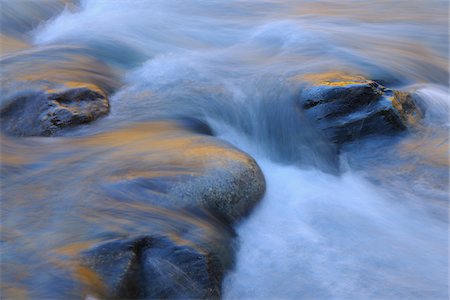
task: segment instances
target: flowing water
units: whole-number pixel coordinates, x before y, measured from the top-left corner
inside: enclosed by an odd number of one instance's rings
[[[41,14],[48,13],[50,19],[27,26],[16,19],[26,30],[20,41],[20,52],[6,52],[4,59],[21,59],[21,53],[65,47],[98,60],[119,74],[120,85],[112,96],[110,115],[95,123],[70,131],[64,135],[83,135],[106,131],[131,122],[189,116],[209,123],[216,135],[252,155],[260,165],[267,180],[267,194],[249,217],[236,226],[239,243],[236,264],[226,277],[223,289],[225,299],[438,299],[446,299],[448,295],[448,201],[449,186],[448,135],[450,105],[448,85],[448,1],[429,0],[391,1],[310,1],[278,0],[188,1],[129,1],[84,0],[78,1],[37,1]],[[291,104],[299,94],[299,76],[320,72],[346,72],[357,73],[380,82],[388,87],[415,92],[426,111],[423,124],[408,133],[395,137],[372,137],[347,144],[337,158],[331,146],[319,138],[316,129],[299,119]],[[33,2],[2,0],[3,9],[13,14]],[[49,55],[40,58],[49,65],[55,58]]]

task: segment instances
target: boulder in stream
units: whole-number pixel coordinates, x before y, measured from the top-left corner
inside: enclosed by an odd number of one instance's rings
[[[309,120],[318,126],[320,130],[333,144],[340,145],[373,134],[391,135],[403,131],[410,125],[417,121],[421,114],[412,97],[409,93],[389,89],[373,81],[360,76],[333,73],[329,74],[323,74],[309,75],[302,78],[310,83],[302,91],[298,102],[301,109]]]
[[[103,291],[98,295],[106,298],[135,299],[179,299],[183,298],[202,299],[220,298],[220,287],[224,271],[219,259],[212,253],[206,253],[195,247],[178,243],[165,236],[155,236],[143,236],[120,240],[112,241],[99,245],[82,253],[81,265],[89,270],[93,270],[104,284]]]
[[[77,125],[91,122],[105,115],[109,112],[109,101],[104,91],[95,86],[87,84],[83,84],[79,87],[69,88],[65,88],[61,90],[50,90],[38,93],[31,92],[19,96],[3,107],[0,112],[0,117],[2,124],[2,130],[7,133],[18,136],[48,136],[53,135],[61,129]]]
[[[112,69],[92,56],[87,48],[68,46],[53,46],[29,50],[1,58],[0,63],[2,70],[0,93],[0,118],[2,131],[8,135],[23,136],[46,136],[57,135],[60,130],[77,125],[91,122],[109,113],[109,102],[108,95],[114,91],[120,84],[117,76]]]

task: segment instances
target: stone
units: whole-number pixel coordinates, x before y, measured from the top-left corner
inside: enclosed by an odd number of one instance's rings
[[[22,95],[3,107],[0,112],[0,117],[2,130],[7,133],[18,136],[50,136],[55,134],[61,129],[77,125],[91,122],[105,115],[109,112],[109,102],[105,92],[93,85],[86,85],[81,87],[65,89],[58,91],[48,91],[36,94],[34,93]]]
[[[58,135],[60,131],[74,126],[91,122],[109,113],[109,101],[108,96],[115,91],[120,84],[116,73],[108,66],[90,54],[90,50],[80,47],[60,46],[38,48],[4,57],[0,61],[2,72],[0,80],[0,118],[2,131],[8,135],[25,136],[45,136]]]
[[[112,241],[99,245],[92,249],[82,252],[82,265],[98,274],[105,287],[103,294],[95,295],[104,298],[137,299],[208,299],[220,297],[220,288],[223,277],[223,267],[213,253],[206,253],[191,246],[177,244],[165,236],[142,236],[129,239]]]
[[[418,119],[421,113],[408,93],[389,89],[371,80],[366,79],[360,76],[340,75],[332,74],[305,78],[311,83],[303,88],[298,103],[300,107],[308,119],[317,126],[332,143],[339,145],[374,134],[391,135],[404,131],[413,121]]]

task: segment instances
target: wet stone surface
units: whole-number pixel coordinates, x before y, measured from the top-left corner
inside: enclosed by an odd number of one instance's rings
[[[91,122],[105,115],[109,112],[109,101],[104,92],[95,87],[82,87],[78,88],[69,89],[58,92],[34,93],[23,95],[13,100],[2,108],[0,115],[2,125],[2,129],[5,133],[18,136],[48,136],[53,135],[61,129],[77,125]]]
[[[392,135],[404,131],[421,113],[408,93],[388,89],[376,82],[359,77],[339,78],[329,78],[325,80],[321,79],[310,86],[306,86],[302,91],[298,102],[300,107],[310,121],[318,127],[325,136],[334,144],[339,145],[371,135]]]
[[[142,236],[131,239],[111,241],[98,246],[82,253],[82,264],[88,268],[95,271],[106,284],[102,297],[125,299],[147,299],[166,298],[170,299],[187,298],[218,298],[220,294],[220,287],[224,271],[219,259],[212,253],[205,253],[198,249],[184,245],[178,245],[168,238],[163,236]]]

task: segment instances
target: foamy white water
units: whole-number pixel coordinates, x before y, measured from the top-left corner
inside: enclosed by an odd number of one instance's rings
[[[224,293],[225,299],[438,299],[446,298],[448,257],[446,224],[431,218],[424,213],[396,203],[396,195],[386,193],[352,172],[336,177],[313,170],[307,171],[292,167],[277,165],[266,161],[259,161],[266,176],[268,187],[266,197],[250,218],[238,227],[240,246],[238,253],[236,268],[225,280]]]
[[[416,93],[421,101],[426,110],[426,117],[429,123],[440,123],[446,126],[450,126],[449,122],[450,114],[450,105],[449,90],[441,86],[437,86],[431,85],[432,86],[427,86],[417,89]]]
[[[434,216],[427,209],[431,204],[414,193],[414,189],[404,182],[400,189],[394,189],[382,183],[377,185],[366,179],[367,174],[356,172],[344,167],[346,171],[340,176],[331,175],[312,168],[302,168],[274,163],[269,160],[262,149],[234,130],[213,122],[220,137],[242,147],[256,158],[266,177],[267,189],[265,197],[250,217],[237,226],[239,245],[235,269],[226,278],[224,284],[224,299],[445,299],[448,294],[448,218],[441,219]]]

